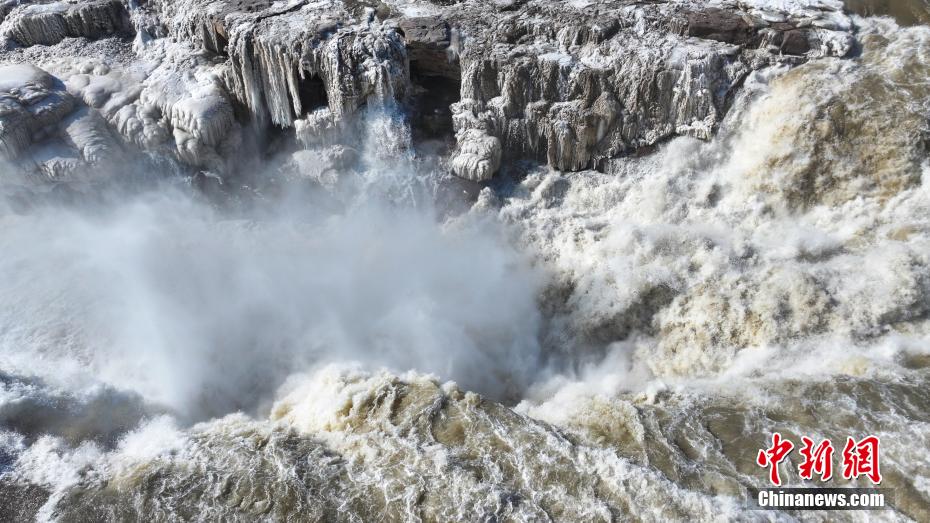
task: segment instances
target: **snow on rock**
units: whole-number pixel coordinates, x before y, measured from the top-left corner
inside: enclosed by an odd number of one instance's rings
[[[82,1],[70,0],[59,2],[34,4],[28,3],[12,9],[5,18],[0,29],[0,34],[23,46],[55,44],[68,37],[83,37],[94,39],[115,34],[129,29],[129,18],[121,0],[98,0]]]
[[[139,62],[127,64],[111,63],[104,59],[77,60],[61,71],[68,90],[90,110],[104,121],[119,140],[143,150],[170,154],[185,164],[221,173],[228,171],[230,153],[239,143],[240,124],[235,120],[232,103],[225,89],[223,78],[229,69],[223,64],[193,52],[190,46],[164,40],[154,41],[143,50]]]
[[[327,133],[362,106],[403,99],[410,93],[410,70],[423,77],[443,77],[459,87],[459,102],[451,107],[454,132],[458,142],[449,165],[457,175],[474,180],[489,180],[505,158],[532,158],[564,171],[601,168],[609,159],[651,146],[679,134],[706,139],[713,135],[741,81],[753,70],[777,64],[795,65],[822,56],[845,56],[853,48],[852,24],[837,3],[827,0],[708,2],[675,1],[634,4],[623,2],[420,2],[367,3],[332,0],[190,0],[180,3],[161,0],[152,4],[172,36],[228,60],[230,71],[227,86],[232,98],[247,107],[257,123],[295,129],[303,144],[319,143],[316,133]]]
[[[233,108],[224,87],[221,77],[226,71],[225,67],[203,63],[180,66],[169,59],[151,73],[140,93],[136,111],[138,115],[153,114],[161,116],[157,121],[171,131],[177,155],[185,163],[207,168],[219,172],[226,172],[226,168],[223,151],[229,150],[239,144],[239,124],[235,121]]]
[[[328,106],[337,118],[352,113],[365,104],[388,102],[403,96],[407,83],[406,55],[402,39],[398,33],[367,18],[355,16],[342,1],[245,2],[237,0],[194,0],[179,9],[167,1],[159,4],[172,36],[189,40],[209,51],[228,55],[232,73],[231,93],[248,107],[257,120],[283,127],[293,127],[294,121],[323,106]]]
[[[14,159],[27,149],[33,142],[54,131],[54,127],[74,109],[75,103],[60,81],[43,70],[28,64],[0,65],[0,158]]]
[[[305,107],[301,95],[302,89],[319,87],[311,81],[306,88],[301,85],[315,77],[321,79],[325,93],[307,93],[328,100],[328,106],[337,116],[352,113],[371,99],[375,103],[390,101],[403,92],[407,83],[406,56],[400,37],[394,32],[382,32],[376,27],[361,29],[340,30],[334,21],[322,20],[311,9],[285,17],[269,18],[247,25],[232,35],[230,50],[234,79],[234,92],[261,120],[267,114],[271,121],[280,126],[291,126],[294,119],[314,107]],[[295,38],[294,29],[302,32]]]
[[[452,157],[451,164],[453,172],[459,177],[478,182],[486,181],[491,179],[500,166],[502,150],[501,143],[497,137],[491,136],[480,130],[474,129],[465,129],[457,136],[458,147]]]
[[[64,124],[64,133],[66,142],[74,148],[87,163],[100,165],[105,162],[114,160],[121,151],[119,144],[106,121],[98,113],[84,108],[69,117]]]
[[[633,4],[621,1],[557,2],[546,0],[483,2],[368,2],[333,0],[154,0],[128,3],[129,13],[118,0],[65,1],[14,6],[2,23],[2,34],[24,45],[55,42],[67,36],[99,37],[130,26],[135,27],[138,62],[67,74],[69,90],[102,117],[123,140],[144,149],[168,149],[185,164],[224,173],[239,144],[242,126],[291,128],[296,141],[307,147],[325,143],[361,108],[395,103],[418,104],[426,91],[449,106],[447,127],[457,140],[448,164],[460,178],[488,181],[506,160],[531,159],[560,170],[604,169],[611,159],[651,147],[680,134],[708,140],[715,132],[743,81],[751,71],[777,65],[794,65],[826,56],[843,57],[854,47],[855,26],[834,0],[665,1]]]
[[[557,169],[573,171],[599,167],[603,161],[682,134],[709,139],[726,111],[735,90],[750,71],[778,63],[795,64],[809,58],[846,55],[853,45],[848,18],[839,11],[808,2],[794,13],[781,6],[766,6],[765,12],[781,22],[771,24],[757,14],[759,7],[708,7],[689,2],[660,2],[635,5],[619,2],[560,3],[539,0],[499,7],[469,2],[446,8],[438,18],[450,25],[463,42],[453,55],[460,62],[462,102],[453,106],[455,129],[460,139],[472,140],[475,134],[463,132],[472,128],[500,139],[505,156],[535,158]],[[474,147],[460,142],[459,151]]]

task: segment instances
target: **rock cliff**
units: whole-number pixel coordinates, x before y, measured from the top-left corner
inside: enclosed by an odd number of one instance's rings
[[[123,144],[144,149],[167,148],[181,163],[225,175],[235,170],[233,158],[243,127],[293,136],[294,141],[311,144],[317,135],[340,129],[363,107],[386,107],[406,111],[413,126],[429,126],[427,135],[449,141],[448,168],[459,177],[479,182],[491,179],[507,159],[539,161],[559,170],[603,169],[611,158],[642,151],[677,134],[710,138],[745,77],[753,70],[831,56],[840,58],[855,51],[855,27],[834,0],[771,4],[759,1],[665,2],[589,1],[401,2],[321,0],[232,0],[138,1],[96,0],[89,2],[3,2],[1,31],[8,50],[0,61],[34,61],[69,87],[59,95],[63,101],[56,114],[85,108],[97,114]],[[121,39],[127,47],[132,33],[135,59],[121,65],[97,56],[82,71],[54,64],[55,51],[34,53],[28,48],[55,45],[79,50],[93,39]],[[16,94],[11,94],[0,124],[6,129],[2,144],[6,157],[15,158],[53,122],[46,118],[27,127],[14,124],[31,114]],[[25,84],[8,90],[20,93]]]

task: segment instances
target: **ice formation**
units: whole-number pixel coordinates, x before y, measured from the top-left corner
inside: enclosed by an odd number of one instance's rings
[[[23,2],[17,6],[13,3],[7,3],[10,7],[0,26],[0,34],[22,46],[49,45],[57,43],[68,37],[84,37],[94,39],[112,35],[129,30],[129,18],[123,2],[119,0],[93,0],[87,1],[69,0],[58,2]]]
[[[440,78],[451,99],[451,131],[458,143],[450,160],[454,174],[478,182],[492,178],[503,160],[535,159],[562,170],[602,169],[606,161],[683,134],[708,140],[726,113],[739,86],[751,71],[776,64],[798,64],[809,58],[847,55],[853,47],[850,19],[832,4],[699,7],[679,2],[636,5],[614,2],[581,7],[544,1],[494,4],[495,16],[488,19],[480,3],[457,3],[429,16],[406,16],[404,7],[335,1],[289,2],[209,0],[120,4],[116,2],[24,3],[8,11],[2,32],[19,46],[57,43],[68,37],[103,38],[134,26],[143,63],[93,76],[85,71],[61,71],[62,78],[129,143],[146,148],[170,141],[177,158],[186,164],[224,173],[230,168],[221,159],[238,146],[240,124],[289,129],[305,144],[319,134],[320,111],[327,110],[325,129],[341,128],[344,118],[368,107],[402,104],[417,90],[410,84]],[[249,121],[234,118],[237,103],[248,109]],[[132,79],[124,83],[117,77],[126,74]]]
[[[75,100],[65,89],[59,80],[38,68],[27,64],[0,65],[0,159],[13,160],[20,160],[28,164],[32,164],[29,158],[22,158],[35,142],[55,134],[58,127],[75,107]],[[49,161],[36,166],[43,172],[47,173],[56,171],[55,165],[61,162]]]

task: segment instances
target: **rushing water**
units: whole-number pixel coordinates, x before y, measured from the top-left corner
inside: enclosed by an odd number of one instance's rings
[[[0,520],[288,520],[565,521],[770,519],[929,520],[930,510],[930,321],[930,200],[927,153],[930,106],[930,27],[904,27],[888,19],[858,19],[861,55],[752,75],[717,137],[706,143],[681,137],[649,156],[616,160],[608,171],[564,174],[540,170],[484,189],[466,213],[434,198],[449,182],[430,163],[403,153],[405,141],[371,146],[360,171],[341,173],[326,186],[233,209],[206,201],[182,184],[159,184],[63,203],[61,197],[26,206],[10,195],[0,219]],[[754,456],[775,429],[792,439],[881,435],[884,483],[895,492],[895,510],[875,513],[785,513],[749,511],[744,500],[746,489],[767,481]],[[378,143],[392,117],[372,115],[367,128]],[[912,4],[887,3],[903,23],[905,18]],[[786,482],[801,485],[793,466]]]
[[[853,12],[863,16],[889,16],[894,18],[899,24],[907,26],[918,24],[925,24],[930,22],[930,4],[925,0],[845,0],[846,7]]]

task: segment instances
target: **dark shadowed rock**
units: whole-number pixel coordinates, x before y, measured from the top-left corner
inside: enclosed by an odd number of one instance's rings
[[[782,41],[780,48],[783,53],[791,55],[803,55],[811,50],[811,45],[808,31],[801,29],[793,29],[783,33]]]
[[[420,74],[443,76],[457,79],[461,75],[454,56],[449,50],[451,43],[451,33],[449,25],[439,17],[418,17],[402,19],[398,23],[398,30],[404,39],[410,61],[415,62]]]
[[[409,50],[414,51],[423,49],[444,50],[448,48],[450,43],[450,33],[448,23],[437,17],[416,17],[403,19],[398,22],[398,28],[403,34]]]
[[[757,32],[755,26],[747,15],[732,11],[716,8],[709,8],[703,11],[687,13],[687,35],[690,36],[741,45],[750,45],[757,41]]]

